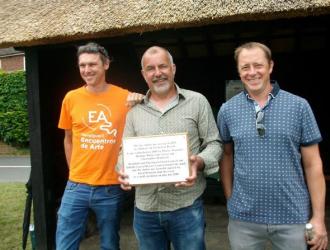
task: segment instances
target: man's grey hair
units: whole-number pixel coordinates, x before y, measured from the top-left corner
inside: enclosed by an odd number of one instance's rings
[[[162,47],[158,46],[153,46],[149,48],[144,52],[144,53],[141,59],[141,67],[143,70],[143,60],[145,55],[148,54],[155,54],[161,51],[165,51],[168,57],[171,64],[173,65],[174,63],[173,58],[169,51],[166,49]]]

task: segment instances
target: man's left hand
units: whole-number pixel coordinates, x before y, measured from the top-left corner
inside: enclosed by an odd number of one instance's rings
[[[196,181],[197,177],[197,171],[202,171],[204,168],[204,161],[201,157],[196,155],[193,155],[189,158],[191,170],[191,175],[185,179],[187,180],[183,182],[179,182],[175,184],[175,187],[190,187],[194,185]]]
[[[144,95],[140,94],[141,93],[137,93],[133,92],[135,93],[129,93],[128,97],[127,95],[126,106],[127,106],[131,108],[132,107],[136,105],[137,104],[141,103],[142,99],[143,101]]]
[[[308,241],[307,242],[308,245],[310,245],[310,249],[313,250],[324,250],[329,248],[327,248],[328,244],[328,238],[326,229],[324,221],[319,221],[315,219],[311,218],[310,222],[313,226],[314,235],[312,240]]]

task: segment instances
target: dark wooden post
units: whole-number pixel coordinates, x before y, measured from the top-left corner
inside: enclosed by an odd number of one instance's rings
[[[47,249],[48,250],[53,248],[53,231],[51,224],[52,219],[47,216],[50,214],[49,199],[50,194],[47,190],[46,177],[46,169],[47,167],[43,153],[43,144],[44,140],[42,133],[40,103],[39,60],[37,48],[30,48],[25,49],[26,61],[26,68],[28,100],[28,106],[30,129],[31,170],[32,180],[32,185],[33,205],[36,240],[36,248],[39,250]]]

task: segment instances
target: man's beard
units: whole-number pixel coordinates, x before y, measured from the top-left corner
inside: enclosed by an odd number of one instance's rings
[[[163,77],[157,79],[153,79],[153,89],[156,94],[163,95],[169,92],[169,91],[171,87],[171,86],[167,78]],[[157,85],[157,81],[159,80],[163,80],[166,82],[162,82],[161,85]]]

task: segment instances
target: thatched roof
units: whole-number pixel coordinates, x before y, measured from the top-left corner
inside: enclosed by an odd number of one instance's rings
[[[139,33],[162,29],[198,26],[215,23],[221,23],[248,20],[262,20],[326,14],[330,14],[330,0],[87,0],[83,1],[79,0],[0,0],[0,47],[19,46],[31,46],[50,43],[58,43],[83,39],[116,36],[133,33]]]

